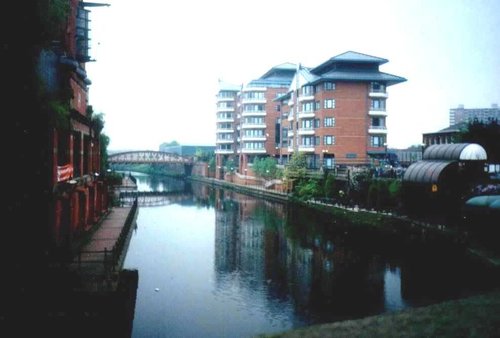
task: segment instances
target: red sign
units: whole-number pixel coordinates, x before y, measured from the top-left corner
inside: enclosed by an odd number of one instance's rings
[[[68,165],[61,166],[57,166],[57,182],[64,181],[70,179],[73,175],[73,166],[70,164],[66,164]]]

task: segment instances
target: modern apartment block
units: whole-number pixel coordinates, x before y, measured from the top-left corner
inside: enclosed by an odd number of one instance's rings
[[[232,87],[232,103],[238,115],[234,121],[231,144],[224,147],[222,143],[217,143],[217,155],[225,154],[240,155],[239,168],[246,168],[255,156],[273,156],[282,164],[286,164],[293,153],[302,152],[306,154],[309,169],[332,168],[336,165],[364,165],[372,163],[374,159],[383,159],[386,154],[387,119],[386,103],[388,96],[387,87],[406,81],[405,78],[381,72],[379,66],[388,62],[386,59],[350,51],[331,58],[313,69],[299,65],[285,64],[273,68],[257,80],[252,81],[238,92],[236,87]],[[229,90],[221,86],[218,97],[218,104]],[[218,119],[217,142],[221,141],[221,131]],[[222,166],[224,159],[219,156],[218,166]]]
[[[216,164],[220,170],[230,159],[237,168],[247,168],[248,164],[252,162],[255,156],[274,156],[278,153],[277,142],[279,135],[279,128],[280,106],[275,102],[276,98],[285,94],[289,87],[296,70],[296,64],[285,63],[272,68],[259,78],[251,81],[243,86],[236,86],[220,82],[218,96],[217,94]],[[218,170],[217,176],[222,177],[222,171]]]
[[[464,108],[463,104],[455,108],[450,109],[450,126],[452,126],[463,122],[467,123],[475,121],[486,123],[493,120],[500,121],[500,109],[497,104],[492,104],[490,108]]]

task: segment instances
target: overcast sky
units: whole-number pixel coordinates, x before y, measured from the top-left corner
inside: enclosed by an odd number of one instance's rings
[[[421,134],[448,127],[450,109],[462,104],[467,108],[490,107],[492,103],[500,104],[500,1],[496,0],[345,0],[310,0],[306,1],[262,0],[243,1],[233,0],[166,1],[160,0],[94,0],[112,4],[108,7],[91,8],[91,56],[97,61],[87,63],[87,71],[92,83],[89,90],[89,101],[95,112],[104,114],[105,124],[104,132],[111,138],[109,150],[143,149],[158,150],[160,143],[175,140],[185,145],[215,145],[215,101],[218,79],[235,84],[243,84],[261,76],[272,67],[285,62],[299,63],[313,68],[332,57],[350,50],[388,59],[380,71],[404,77],[407,81],[388,88],[387,121],[389,147],[401,148],[421,143]]]

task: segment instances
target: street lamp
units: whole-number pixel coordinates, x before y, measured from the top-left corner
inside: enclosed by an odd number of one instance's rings
[[[386,142],[383,144],[385,148],[385,162],[387,165],[388,161],[388,143]]]

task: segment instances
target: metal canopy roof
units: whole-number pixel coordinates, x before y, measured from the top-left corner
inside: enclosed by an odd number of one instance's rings
[[[433,184],[438,183],[441,173],[452,165],[458,163],[455,161],[420,161],[410,165],[405,172],[403,179],[404,182],[419,183],[424,183]]]
[[[473,143],[459,143],[457,144],[446,144],[432,145],[425,149],[423,156],[423,160],[456,160],[454,161],[463,160],[487,160],[487,155],[485,149],[481,146],[477,144]]]

